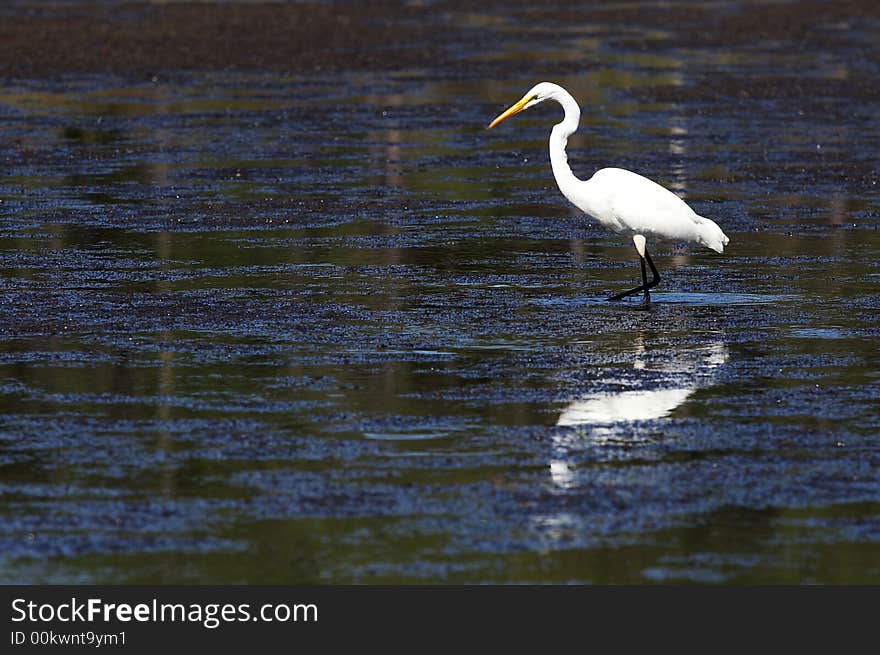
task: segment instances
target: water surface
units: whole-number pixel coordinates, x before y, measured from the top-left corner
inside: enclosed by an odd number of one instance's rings
[[[256,48],[253,65],[222,50],[199,49],[150,70],[133,48],[130,63],[19,61],[0,87],[0,296],[0,578],[5,582],[185,583],[640,582],[880,583],[880,199],[877,11],[840,2],[806,9],[734,3],[678,6],[515,7],[489,2],[477,9],[451,3],[382,11],[391,25],[420,25],[389,52],[377,19],[366,22],[356,55],[333,43],[289,64]],[[585,108],[581,131],[569,141],[570,161],[581,178],[609,164],[642,172],[673,189],[722,225],[732,241],[724,255],[664,243],[652,249],[663,278],[651,312],[603,298],[635,283],[638,270],[632,245],[582,218],[557,192],[546,157],[546,138],[559,110],[542,106],[486,133],[487,122],[541,78],[565,84]],[[10,4],[20,32],[43,17]],[[132,3],[129,16],[185,10]],[[257,20],[258,9],[238,8],[233,25]],[[324,10],[313,20],[339,21],[345,10]]]

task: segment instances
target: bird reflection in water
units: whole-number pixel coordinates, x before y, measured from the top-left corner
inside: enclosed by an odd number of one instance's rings
[[[666,417],[699,389],[713,385],[719,367],[728,360],[728,352],[724,341],[720,339],[709,344],[677,353],[673,361],[649,361],[644,337],[640,334],[636,342],[636,358],[632,367],[646,372],[645,378],[635,383],[651,388],[631,388],[620,391],[604,391],[582,397],[565,407],[556,422],[556,427],[575,428],[558,431],[553,437],[553,458],[550,463],[550,471],[553,482],[563,488],[571,486],[575,483],[575,473],[569,454],[572,449],[583,446],[585,441],[591,444],[630,441],[637,437],[640,423]]]

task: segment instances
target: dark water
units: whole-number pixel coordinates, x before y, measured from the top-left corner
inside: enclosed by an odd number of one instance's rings
[[[367,582],[880,582],[880,216],[878,19],[846,6],[811,13],[784,6],[707,5],[697,17],[663,5],[637,15],[616,4],[590,17],[567,8],[461,8],[453,3],[426,12],[423,26],[437,25],[438,63],[393,70],[159,72],[144,76],[101,73],[6,79],[0,90],[0,295],[0,578],[3,582],[322,583]],[[628,241],[582,219],[554,188],[545,143],[559,110],[541,106],[486,133],[487,122],[542,78],[564,84],[582,104],[585,120],[568,147],[573,168],[582,178],[609,164],[642,172],[685,196],[698,212],[718,220],[732,240],[724,255],[668,244],[654,247],[663,278],[651,312],[602,299],[635,283],[639,271]],[[776,15],[788,16],[788,31],[773,30]]]

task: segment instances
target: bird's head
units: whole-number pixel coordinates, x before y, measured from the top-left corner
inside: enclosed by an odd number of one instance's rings
[[[541,82],[533,87],[517,102],[497,117],[489,124],[487,129],[491,128],[510,117],[515,115],[537,104],[556,97],[557,92],[561,90],[559,86],[555,84],[547,82]]]

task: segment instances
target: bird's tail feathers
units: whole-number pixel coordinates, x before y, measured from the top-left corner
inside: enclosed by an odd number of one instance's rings
[[[719,253],[723,252],[725,246],[729,243],[729,239],[718,225],[710,219],[698,215],[700,229],[699,240],[705,246]]]

